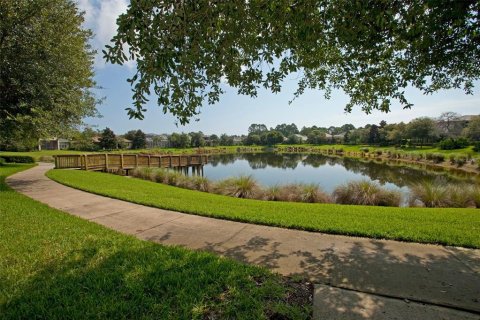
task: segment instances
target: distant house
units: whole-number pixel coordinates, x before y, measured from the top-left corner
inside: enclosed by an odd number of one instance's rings
[[[117,137],[117,140],[118,148],[125,149],[130,149],[132,146],[132,141],[123,137]]]
[[[308,139],[308,137],[304,135],[298,134],[294,134],[294,136],[298,138],[301,142],[306,142]]]
[[[158,135],[154,134],[147,134],[146,137],[146,148],[164,148],[169,147],[169,140],[167,135],[165,134]]]
[[[233,145],[242,145],[243,141],[245,137],[236,135],[234,135],[232,136],[233,140]]]
[[[69,140],[61,138],[54,138],[50,139],[41,139],[39,140],[38,149],[39,151],[44,150],[65,150],[70,148],[70,146],[71,142]]]

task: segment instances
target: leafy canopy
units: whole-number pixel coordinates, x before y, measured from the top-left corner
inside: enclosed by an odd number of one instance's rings
[[[118,31],[104,51],[105,60],[115,64],[122,64],[131,58],[137,61],[137,71],[130,81],[133,92],[133,107],[127,108],[130,117],[143,118],[144,106],[153,89],[164,112],[174,114],[183,125],[200,112],[200,108],[205,102],[216,103],[223,92],[222,81],[238,89],[239,93],[255,97],[261,86],[276,93],[281,90],[283,80],[292,72],[299,80],[295,98],[308,89],[322,89],[328,99],[332,89],[341,89],[351,97],[344,110],[350,112],[356,104],[368,113],[375,109],[388,112],[393,98],[406,108],[411,108],[403,89],[410,85],[427,93],[450,88],[463,88],[467,94],[472,92],[473,81],[479,78],[480,71],[479,56],[480,2],[473,0],[371,0],[363,1],[341,0],[307,0],[303,1],[283,0],[180,1],[170,0],[132,0],[126,13],[117,19]]]
[[[0,1],[0,140],[15,140],[28,137],[35,139],[63,134],[67,130],[81,123],[84,116],[95,116],[97,101],[91,91],[95,84],[93,80],[93,51],[88,44],[92,32],[82,28],[83,16],[78,10],[74,1],[66,0],[16,0],[14,1]]]

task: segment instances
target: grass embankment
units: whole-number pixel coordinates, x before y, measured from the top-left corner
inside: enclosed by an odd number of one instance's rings
[[[102,173],[66,170],[51,170],[46,175],[57,181],[70,186],[94,193],[150,206],[207,216],[260,224],[337,234],[353,235],[418,242],[480,248],[480,210],[451,208],[434,209],[424,208],[401,208],[298,203],[277,202],[242,199],[183,189],[142,180]]]
[[[262,268],[242,264],[204,252],[197,252],[177,247],[168,247],[136,239],[58,211],[15,192],[7,187],[4,182],[6,176],[30,167],[29,165],[8,165],[0,169],[0,319],[183,319],[228,318],[259,319],[273,317],[299,319],[309,318],[310,305],[292,305],[287,302],[287,293],[295,295],[281,277],[274,275]]]

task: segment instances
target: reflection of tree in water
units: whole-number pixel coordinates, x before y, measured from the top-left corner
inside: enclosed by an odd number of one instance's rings
[[[427,180],[432,181],[436,179],[438,175],[431,172],[403,166],[392,166],[385,163],[379,163],[371,161],[365,162],[349,158],[339,159],[345,168],[349,171],[359,174],[365,175],[369,177],[373,180],[377,180],[380,184],[393,183],[400,187],[408,186],[418,182]],[[450,182],[456,182],[457,180],[451,178],[446,175],[442,175]]]
[[[263,169],[269,167],[287,169],[295,169],[304,156],[300,154],[287,154],[265,153],[246,153],[244,154],[226,154],[211,156],[209,158],[209,163],[214,167],[220,164],[224,165],[233,163],[237,160],[246,160],[249,164],[252,169]]]
[[[287,169],[295,169],[300,162],[305,166],[309,166],[316,168],[327,165],[331,166],[340,165],[347,170],[357,174],[363,175],[377,181],[381,184],[392,183],[400,187],[408,186],[421,181],[428,180],[432,181],[438,178],[439,176],[444,177],[445,181],[452,183],[458,182],[460,180],[451,177],[446,172],[436,173],[421,168],[417,169],[405,166],[397,166],[371,161],[362,161],[357,159],[320,155],[322,154],[301,154],[297,153],[289,154],[263,153],[246,153],[244,154],[226,154],[211,156],[209,158],[209,163],[214,167],[219,164],[224,165],[231,164],[238,160],[247,160],[251,169],[264,169],[268,167]]]

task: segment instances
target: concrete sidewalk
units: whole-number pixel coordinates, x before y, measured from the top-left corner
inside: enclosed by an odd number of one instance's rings
[[[317,284],[315,299],[315,318],[360,319],[480,319],[480,250],[476,250],[383,240],[331,235],[241,223],[191,215],[143,206],[95,195],[64,186],[45,177],[44,173],[53,167],[49,164],[42,164],[7,178],[7,183],[16,190],[50,206],[119,231],[135,235],[139,238],[160,243],[181,245],[194,249],[207,250],[245,262],[265,266],[284,275],[304,274]]]

